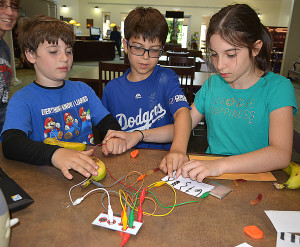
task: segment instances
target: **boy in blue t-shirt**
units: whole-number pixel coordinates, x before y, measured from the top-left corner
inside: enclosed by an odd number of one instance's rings
[[[19,41],[20,47],[26,58],[34,67],[36,74],[36,80],[32,83],[15,93],[9,102],[3,130],[1,134],[3,154],[7,158],[38,165],[53,165],[62,171],[66,178],[71,179],[73,175],[69,174],[69,169],[73,169],[85,176],[96,175],[98,166],[89,156],[93,154],[93,150],[81,152],[49,145],[42,142],[48,137],[55,138],[59,141],[67,141],[94,144],[94,139],[92,131],[92,125],[96,126],[105,135],[109,129],[120,130],[120,126],[110,113],[105,108],[93,90],[83,82],[72,82],[64,79],[72,67],[73,59],[72,47],[75,39],[73,31],[66,23],[54,18],[41,15],[31,19],[23,18],[19,28]],[[116,138],[107,143],[104,151],[117,154],[126,151],[126,142]]]
[[[189,106],[180,85],[178,77],[173,70],[161,67],[157,64],[160,56],[161,56],[168,32],[168,26],[164,17],[157,9],[151,8],[138,7],[129,13],[125,20],[124,27],[125,37],[123,41],[124,50],[128,57],[131,68],[122,76],[109,82],[104,90],[102,100],[103,104],[119,122],[123,131],[132,133],[119,132],[120,137],[128,141],[127,148],[135,146],[139,148],[150,148],[170,150],[170,153],[163,159],[162,163],[166,163],[171,170],[174,165],[176,167],[189,159],[186,154],[189,137],[191,130],[191,119],[189,111]],[[155,134],[158,129],[163,129],[162,134]],[[128,139],[124,136],[132,136]]]

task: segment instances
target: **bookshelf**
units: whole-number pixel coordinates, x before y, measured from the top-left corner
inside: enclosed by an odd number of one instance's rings
[[[272,48],[271,57],[271,68],[274,73],[280,73],[280,69],[281,69],[283,55],[285,42],[286,39],[287,29],[286,27],[267,27],[272,37],[273,44]]]

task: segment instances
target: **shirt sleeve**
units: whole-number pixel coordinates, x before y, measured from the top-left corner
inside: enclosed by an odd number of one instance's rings
[[[45,144],[41,142],[30,140],[24,132],[20,130],[14,129],[9,129],[3,133],[2,145],[3,155],[8,159],[10,159],[28,163],[35,165],[52,165],[51,160],[54,152],[60,147],[58,146]]]
[[[172,70],[171,71],[167,76],[163,73],[162,74],[159,79],[161,84],[162,83],[163,83],[167,86],[165,87],[166,93],[166,98],[168,102],[170,109],[171,114],[174,115],[178,109],[182,108],[183,107],[187,107],[189,110],[190,108],[186,98],[185,94],[184,94],[180,84],[178,75]]]
[[[276,109],[288,106],[292,106],[293,108],[293,115],[295,116],[297,112],[297,102],[296,100],[294,88],[292,84],[289,79],[278,77],[276,81],[268,82],[266,83],[272,83],[271,89],[270,90],[267,96],[267,100],[268,104],[269,114]]]
[[[100,99],[95,93],[93,90],[90,90],[89,99],[89,103],[91,111],[92,122],[95,127],[103,118],[109,114],[109,112],[102,103]]]

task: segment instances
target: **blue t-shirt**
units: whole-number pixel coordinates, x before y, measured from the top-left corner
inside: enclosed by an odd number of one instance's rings
[[[127,79],[127,75],[130,73],[130,69],[120,77],[110,81],[104,89],[102,100],[103,104],[108,110],[118,121],[123,131],[129,131],[151,129],[175,123],[173,117],[177,110],[183,107],[189,107],[184,94],[181,88],[178,77],[173,70],[156,66],[154,70],[149,77],[144,80],[136,82],[132,82]],[[146,143],[142,142],[137,145],[138,148],[170,149],[171,143]]]
[[[228,155],[236,155],[251,152],[269,146],[269,114],[276,109],[288,106],[292,106],[294,116],[297,111],[297,104],[293,86],[289,80],[282,76],[269,72],[266,76],[261,78],[256,84],[247,89],[234,89],[219,75],[213,75],[206,81],[195,97],[195,105],[197,110],[204,115],[207,123],[207,137],[209,146],[206,153]]]
[[[75,82],[66,80],[63,86],[56,88],[46,88],[34,83],[32,83],[16,92],[10,100],[7,109],[6,119],[2,133],[6,130],[11,129],[18,129],[23,131],[27,134],[28,138],[37,141],[42,141],[48,137],[56,137],[62,141],[68,141],[85,143],[90,144],[94,144],[94,139],[92,131],[92,124],[96,125],[109,113],[102,104],[100,100],[89,86],[82,82]]]

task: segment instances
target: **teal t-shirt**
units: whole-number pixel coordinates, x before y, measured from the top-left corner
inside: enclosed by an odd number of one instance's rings
[[[293,85],[289,80],[282,76],[269,72],[266,76],[262,77],[256,84],[247,89],[234,89],[219,75],[213,75],[208,79],[197,93],[195,99],[195,104],[196,108],[200,113],[205,115],[207,126],[207,138],[209,146],[206,153],[229,155],[236,155],[251,152],[265,147],[269,145],[269,114],[276,109],[287,106],[292,106],[294,117],[297,112],[297,105]]]

